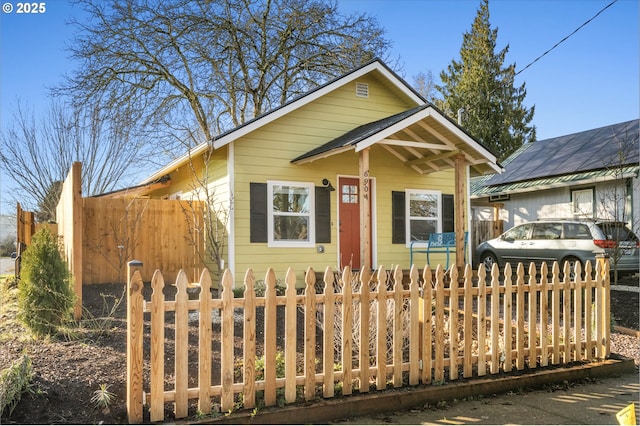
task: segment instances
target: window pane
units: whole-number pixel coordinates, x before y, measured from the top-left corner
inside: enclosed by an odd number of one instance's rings
[[[419,240],[428,240],[430,234],[437,232],[437,220],[410,220],[410,241]]]
[[[560,239],[562,231],[562,224],[558,223],[536,223],[534,225],[532,239],[539,240],[556,239]]]
[[[437,195],[433,194],[412,193],[410,194],[409,209],[409,213],[411,217],[437,218],[438,214],[438,200]]]
[[[527,240],[531,224],[523,224],[525,225],[518,226],[508,231],[504,234],[504,239],[521,240]]]
[[[274,215],[273,219],[274,228],[273,226],[274,238],[275,241],[289,240],[296,241],[309,241],[308,232],[308,226],[309,216],[284,216]]]
[[[342,185],[341,191],[342,193],[342,202],[347,204],[351,203],[354,204],[358,203],[358,185]]]
[[[564,239],[593,239],[590,231],[587,225],[583,224],[573,223],[564,223]]]
[[[590,189],[586,189],[584,190],[578,190],[572,191],[573,205],[573,213],[578,215],[587,216],[593,216],[593,191]]]
[[[310,200],[309,193],[309,188],[301,187],[274,185],[273,190],[273,211],[276,212],[301,213],[309,213],[310,210],[309,205]]]

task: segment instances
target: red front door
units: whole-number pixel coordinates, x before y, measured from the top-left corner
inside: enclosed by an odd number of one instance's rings
[[[360,213],[359,178],[353,178],[341,177],[338,182],[339,200],[339,227],[340,251],[339,256],[341,269],[350,265],[352,269],[359,269],[361,265],[360,252]]]

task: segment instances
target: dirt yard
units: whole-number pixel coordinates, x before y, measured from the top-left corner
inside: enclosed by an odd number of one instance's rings
[[[117,310],[106,333],[96,333],[88,330],[83,332],[73,341],[54,341],[34,342],[25,337],[25,332],[15,323],[15,312],[7,309],[0,309],[0,369],[5,368],[24,353],[28,354],[33,361],[34,377],[31,393],[25,395],[10,417],[3,417],[1,424],[121,424],[127,422],[125,402],[126,339],[125,308],[123,302]],[[612,291],[611,311],[615,324],[640,331],[638,293]],[[83,298],[85,306],[94,317],[104,316],[123,293],[123,285],[97,285],[85,287]],[[631,357],[639,364],[638,348],[640,348],[640,338],[614,333],[612,337],[612,352]],[[115,401],[106,409],[96,408],[91,402],[91,396],[101,385],[107,385],[115,395]],[[241,338],[236,338],[236,345],[241,345]],[[1,300],[7,300],[4,293]]]

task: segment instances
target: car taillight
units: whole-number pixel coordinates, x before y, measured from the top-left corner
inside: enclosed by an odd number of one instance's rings
[[[611,249],[616,247],[616,241],[612,240],[593,240],[594,244],[599,247],[607,249],[607,248]]]

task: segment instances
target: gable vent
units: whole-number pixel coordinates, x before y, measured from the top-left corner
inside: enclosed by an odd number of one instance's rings
[[[356,82],[356,96],[359,97],[368,98],[369,96],[368,84],[364,83]]]

